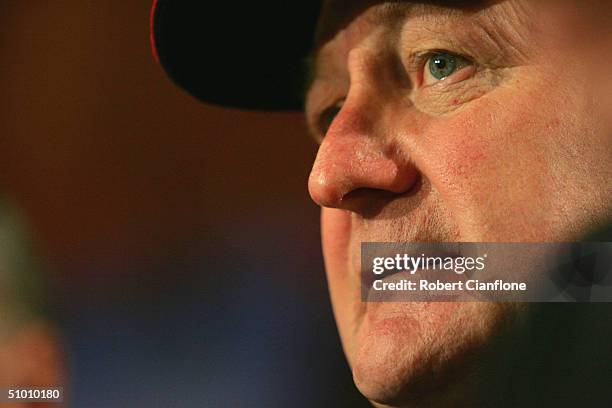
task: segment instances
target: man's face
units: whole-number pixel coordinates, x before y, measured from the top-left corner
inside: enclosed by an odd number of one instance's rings
[[[519,306],[488,303],[366,303],[360,299],[360,242],[425,241],[456,242],[573,241],[612,212],[609,206],[612,148],[609,138],[598,127],[587,85],[593,76],[578,61],[559,48],[539,14],[528,2],[510,0],[483,7],[464,9],[403,2],[362,4],[342,17],[328,5],[321,22],[322,40],[318,47],[315,76],[307,97],[308,124],[321,144],[309,181],[310,194],[322,208],[323,249],[334,311],[343,343],[357,385],[367,398],[382,405],[447,404],[465,392],[469,369],[478,362],[479,352],[518,310]]]

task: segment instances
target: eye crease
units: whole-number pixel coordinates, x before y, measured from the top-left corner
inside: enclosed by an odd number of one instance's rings
[[[413,63],[416,71],[421,70],[421,79],[417,78],[415,80],[416,84],[421,83],[421,87],[425,88],[443,82],[449,84],[462,81],[471,77],[476,69],[474,63],[465,57],[451,52],[443,51],[431,51],[433,52],[424,53],[415,58]],[[322,111],[315,120],[317,134],[324,138],[343,106],[345,100],[342,100]]]
[[[341,110],[343,105],[343,101],[342,101],[326,109],[320,114],[318,122],[318,127],[320,132],[322,136],[326,135],[334,120]]]

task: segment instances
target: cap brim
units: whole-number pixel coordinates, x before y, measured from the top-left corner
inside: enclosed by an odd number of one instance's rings
[[[156,0],[151,15],[151,35],[153,48],[158,60],[171,79],[179,86],[195,97],[207,103],[235,108],[269,110],[301,110],[303,106],[304,86],[306,79],[306,58],[312,46],[316,22],[322,2],[314,0],[283,2],[206,2],[199,0]]]

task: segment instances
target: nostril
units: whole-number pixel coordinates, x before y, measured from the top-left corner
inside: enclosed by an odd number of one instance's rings
[[[370,201],[379,200],[381,199],[387,201],[392,199],[398,197],[398,194],[390,191],[386,190],[367,188],[359,188],[351,191],[342,198],[343,203],[352,203],[361,202],[365,200]]]
[[[387,206],[395,200],[416,195],[422,189],[422,182],[419,176],[416,182],[407,190],[401,193],[398,193],[387,190],[367,188],[361,188],[348,192],[341,200],[341,207],[346,210],[360,214],[364,218],[371,218],[377,215]]]
[[[366,219],[372,218],[376,216],[394,200],[400,197],[400,195],[384,190],[371,189],[367,188],[364,188],[352,191],[343,198],[343,209],[357,214]]]
[[[414,182],[410,183],[409,187],[399,191],[393,191],[388,189],[370,188],[358,188],[349,192],[342,197],[342,202],[347,203],[345,202],[360,200],[365,198],[370,199],[376,198],[386,200],[392,200],[401,197],[410,196],[415,194],[419,191],[421,184],[421,177],[417,174]]]

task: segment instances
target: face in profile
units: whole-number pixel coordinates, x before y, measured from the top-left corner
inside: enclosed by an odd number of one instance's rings
[[[600,221],[610,217],[611,144],[608,136],[600,131],[582,59],[571,58],[548,34],[553,23],[529,2],[512,0],[459,8],[409,2],[357,2],[352,6],[336,7],[329,1],[321,18],[314,77],[307,96],[307,123],[321,145],[308,182],[311,196],[320,205],[325,262],[334,311],[344,347],[359,390],[379,406],[446,406],[451,401],[468,401],[470,371],[477,363],[481,350],[523,310],[519,305],[487,303],[369,303],[360,301],[360,242],[539,242],[576,240]]]

